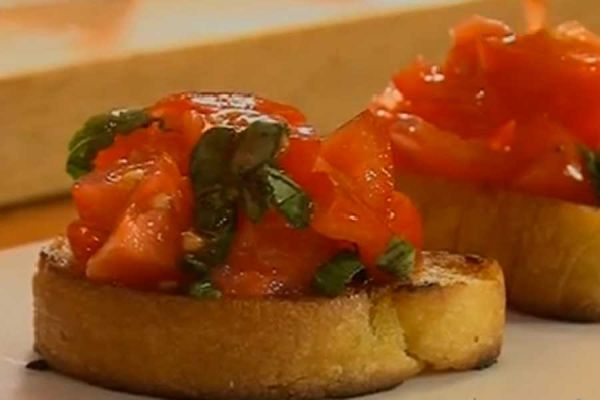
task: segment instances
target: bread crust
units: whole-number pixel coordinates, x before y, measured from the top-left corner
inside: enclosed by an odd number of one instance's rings
[[[415,201],[424,218],[425,248],[458,252],[472,252],[497,259],[504,269],[509,304],[515,308],[538,316],[577,321],[600,321],[600,209],[553,199],[523,194],[474,184],[414,175],[403,175],[398,178],[398,185]]]
[[[502,275],[497,263],[480,260],[475,264],[466,262],[464,258],[442,254],[427,255],[425,271],[410,285],[356,291],[337,298],[310,297],[294,299],[243,299],[197,300],[181,296],[139,291],[107,285],[100,285],[74,276],[67,271],[71,253],[60,239],[42,253],[33,282],[35,347],[48,363],[59,371],[102,386],[133,392],[177,398],[246,399],[313,398],[349,396],[390,388],[425,369],[464,369],[475,368],[498,356],[501,347],[504,318],[504,297]],[[453,340],[446,339],[449,325],[458,318],[462,327],[465,321],[480,321],[475,324],[469,322]],[[430,335],[426,340],[415,320],[427,318]],[[437,334],[437,341],[448,341],[432,350],[430,342]],[[482,305],[470,310],[463,308],[469,303]]]

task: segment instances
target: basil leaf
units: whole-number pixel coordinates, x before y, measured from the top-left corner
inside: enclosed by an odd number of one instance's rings
[[[234,216],[231,223],[221,229],[218,233],[208,240],[207,246],[202,251],[197,254],[198,257],[205,261],[208,265],[215,266],[223,263],[226,259],[229,253],[229,249],[233,240],[236,226],[236,217]]]
[[[194,255],[202,262],[211,266],[220,264],[226,259],[235,228],[237,217],[236,203],[227,198],[224,189],[218,186],[212,191],[201,193],[195,195],[195,229],[206,241],[206,245],[198,252]]]
[[[236,223],[237,215],[237,199],[239,195],[229,168],[231,159],[235,146],[235,130],[227,128],[217,127],[211,129],[204,133],[194,148],[190,162],[190,173],[195,203],[195,231],[208,241],[205,247],[195,256],[208,265],[216,265],[221,263],[226,259]]]
[[[207,276],[209,270],[209,266],[193,253],[189,253],[184,256],[182,264],[183,264],[183,268],[187,271],[192,273],[198,276],[203,277]]]
[[[328,262],[319,267],[314,279],[313,284],[314,288],[321,294],[332,297],[342,294],[347,286],[352,280],[352,278],[365,268],[355,253],[347,251],[339,253]]]
[[[266,182],[271,195],[270,200],[271,205],[280,211],[291,225],[296,228],[303,228],[309,225],[311,215],[312,203],[308,196],[297,183],[296,183],[284,173],[273,167],[265,166]]]
[[[292,226],[299,228],[307,226],[310,219],[311,201],[301,188],[283,172],[272,166],[288,129],[286,125],[259,121],[251,124],[243,131],[238,134],[232,128],[216,127],[204,133],[194,148],[190,163],[190,171],[195,203],[195,231],[208,243],[194,255],[199,261],[210,266],[221,264],[226,260],[228,252],[236,227],[238,208],[242,208],[253,222],[258,223],[269,207],[277,208]]]
[[[219,290],[214,287],[210,281],[199,281],[194,283],[189,287],[188,294],[193,297],[201,299],[217,299],[221,298],[222,294]]]
[[[594,186],[597,196],[600,197],[600,154],[591,150],[585,146],[581,146],[580,148],[587,168]]]
[[[198,233],[211,234],[216,234],[228,226],[234,218],[236,213],[236,204],[234,195],[224,187],[218,184],[203,191],[200,186],[195,186],[194,194],[195,202],[195,227]]]
[[[282,124],[262,121],[255,121],[246,128],[239,136],[236,150],[232,158],[231,167],[232,172],[236,175],[243,175],[250,171],[254,170],[263,165],[272,162],[280,149],[282,141],[289,133],[287,126]]]
[[[120,110],[114,110],[108,113],[94,116],[88,119],[80,130],[75,133],[68,146],[69,154],[66,165],[66,171],[72,178],[76,179],[92,170],[95,157],[100,150],[107,148],[113,143],[116,134],[121,134],[125,135],[130,133],[136,129],[147,125],[152,121],[151,117],[143,110],[133,109],[124,109]]]
[[[223,185],[230,180],[231,173],[229,168],[232,156],[235,148],[236,136],[235,130],[223,127],[216,127],[208,130],[204,133],[192,151],[192,155],[190,163],[190,173],[193,186],[201,191],[214,185]]]
[[[390,240],[384,253],[377,258],[376,264],[379,268],[393,275],[399,279],[404,279],[408,278],[413,268],[415,260],[415,249],[410,243],[394,235]]]

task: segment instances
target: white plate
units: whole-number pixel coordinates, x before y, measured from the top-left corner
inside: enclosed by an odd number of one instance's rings
[[[360,398],[362,400],[547,400],[600,400],[600,324],[593,325],[573,324],[547,321],[511,314],[507,328],[503,353],[498,364],[486,370],[425,376],[411,380],[394,390]],[[24,365],[35,357],[31,350],[32,344],[30,279],[40,243],[0,253],[0,386],[0,400],[131,400],[148,398],[129,395],[97,388],[51,372],[38,372],[25,369]]]

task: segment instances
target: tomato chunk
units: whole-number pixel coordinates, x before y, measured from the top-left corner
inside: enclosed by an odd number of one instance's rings
[[[221,283],[221,288],[227,293],[241,292],[237,286],[242,280],[245,285],[250,285],[249,280],[256,281],[257,288],[250,289],[250,293],[261,292],[268,294],[301,293],[310,288],[317,268],[331,258],[339,249],[339,244],[335,241],[320,234],[310,229],[296,229],[289,226],[283,217],[277,211],[268,211],[259,223],[255,224],[243,215],[239,218],[236,235],[227,260],[227,265],[231,275],[237,275],[237,280],[228,285],[229,281]],[[255,272],[259,274],[264,278],[268,276],[271,282],[269,285],[264,285],[262,279],[257,279]]]
[[[167,280],[177,280],[182,276],[177,262],[181,256],[181,232],[189,227],[191,216],[191,195],[188,181],[180,173],[173,160],[164,155],[151,163],[144,164],[143,176],[133,191],[126,210],[103,245],[89,258],[86,273],[89,279],[123,284],[131,286],[145,286]]]

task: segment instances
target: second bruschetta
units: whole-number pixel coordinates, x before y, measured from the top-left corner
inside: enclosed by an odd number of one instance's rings
[[[425,248],[475,252],[498,259],[506,272],[509,303],[516,307],[538,315],[575,320],[600,321],[600,250],[597,239],[600,228],[600,102],[597,94],[600,87],[600,39],[575,22],[566,23],[552,30],[541,28],[539,21],[530,25],[535,29],[520,35],[501,22],[475,16],[453,29],[453,46],[444,64],[430,64],[421,59],[395,74],[389,87],[374,98],[370,108],[340,129],[385,132],[391,137],[399,187],[415,200],[425,219]]]

